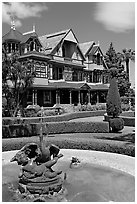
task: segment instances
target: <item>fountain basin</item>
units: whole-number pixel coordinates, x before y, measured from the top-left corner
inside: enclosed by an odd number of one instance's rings
[[[135,158],[123,155],[111,153],[93,151],[81,150],[66,150],[62,149],[59,151],[65,155],[63,156],[53,168],[54,170],[58,169],[63,171],[62,178],[64,178],[64,173],[66,173],[66,180],[64,181],[64,185],[68,192],[66,196],[66,201],[75,202],[107,202],[111,201],[116,202],[135,202]],[[2,184],[3,182],[3,201],[7,202],[14,201],[14,202],[17,200],[13,200],[12,188],[17,189],[17,185],[18,183],[17,179],[20,169],[20,167],[15,163],[9,163],[10,159],[15,155],[16,151],[10,152],[3,152],[3,172],[2,170],[3,177]],[[70,161],[73,156],[78,158],[81,162],[77,166],[73,166],[70,169]]]

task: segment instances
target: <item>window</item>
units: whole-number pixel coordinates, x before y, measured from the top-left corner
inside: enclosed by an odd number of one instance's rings
[[[56,80],[63,79],[63,68],[54,67],[53,70],[53,79]]]
[[[58,71],[58,79],[62,79],[63,78],[62,69],[63,68],[59,68]]]
[[[44,104],[51,103],[51,91],[45,91],[43,92],[44,94],[44,98],[43,96],[44,102]]]
[[[79,81],[82,81],[83,79],[83,73],[81,72],[79,72]]]
[[[66,57],[65,54],[65,48],[63,44],[62,49],[62,56],[65,57]]]
[[[78,81],[78,72],[74,71],[72,75],[73,82],[74,81]]]
[[[48,76],[47,71],[48,73],[47,64],[46,66],[43,62],[41,65],[38,63],[37,62],[35,69],[36,73],[36,77],[47,78],[48,77],[47,74]]]
[[[97,65],[100,65],[100,55],[101,54],[97,53]]]

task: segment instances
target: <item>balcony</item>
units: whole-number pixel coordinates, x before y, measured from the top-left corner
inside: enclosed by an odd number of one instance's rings
[[[93,71],[94,70],[104,70],[104,69],[103,65],[99,65],[91,63],[87,63],[86,66],[85,70]]]
[[[83,61],[81,60],[68,58],[55,55],[53,55],[52,58],[53,59],[52,62],[54,59],[55,62],[60,63],[65,63],[63,64],[78,66],[76,65],[80,66],[79,65],[83,67],[86,67],[83,65]]]

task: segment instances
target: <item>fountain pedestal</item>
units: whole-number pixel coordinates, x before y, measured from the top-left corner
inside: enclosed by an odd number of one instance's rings
[[[36,201],[41,201],[39,200],[46,202],[49,198],[51,202],[54,201],[61,201],[65,199],[66,191],[67,190],[63,188],[63,180],[60,175],[63,171],[53,171],[52,166],[56,164],[59,158],[60,158],[64,155],[58,153],[60,152],[59,148],[55,145],[51,145],[47,147],[43,146],[43,144],[40,148],[36,143],[30,143],[26,145],[19,151],[17,153],[11,160],[11,162],[16,161],[20,166],[21,164],[21,169],[20,173],[18,177],[19,179],[17,195],[19,201],[29,201],[27,202]],[[53,157],[52,159],[50,158]]]

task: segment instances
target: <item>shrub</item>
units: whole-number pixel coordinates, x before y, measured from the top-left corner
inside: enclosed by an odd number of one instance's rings
[[[121,103],[128,104],[129,102],[129,98],[125,96],[122,96],[121,99]]]
[[[41,109],[39,105],[31,105],[27,106],[27,107],[24,111],[25,116],[28,117],[36,117],[37,116],[37,112]]]
[[[130,109],[130,105],[128,104],[126,104],[122,103],[121,106],[122,111],[128,111]]]
[[[42,114],[44,118],[44,116],[52,116],[57,114],[55,110],[44,110]],[[41,115],[41,111],[42,110],[38,111],[37,116],[38,117],[42,116]]]
[[[110,127],[112,130],[112,132],[118,132],[124,128],[124,120],[121,118],[112,118],[114,119],[110,119]]]
[[[110,86],[108,92],[106,103],[107,111],[108,116],[118,117],[122,111],[121,108],[121,104],[120,95],[118,90],[118,86],[116,80],[116,70],[118,69],[113,69],[115,68],[111,69],[110,70],[111,78],[110,82]]]
[[[132,111],[135,111],[135,107],[133,105],[131,108]]]

